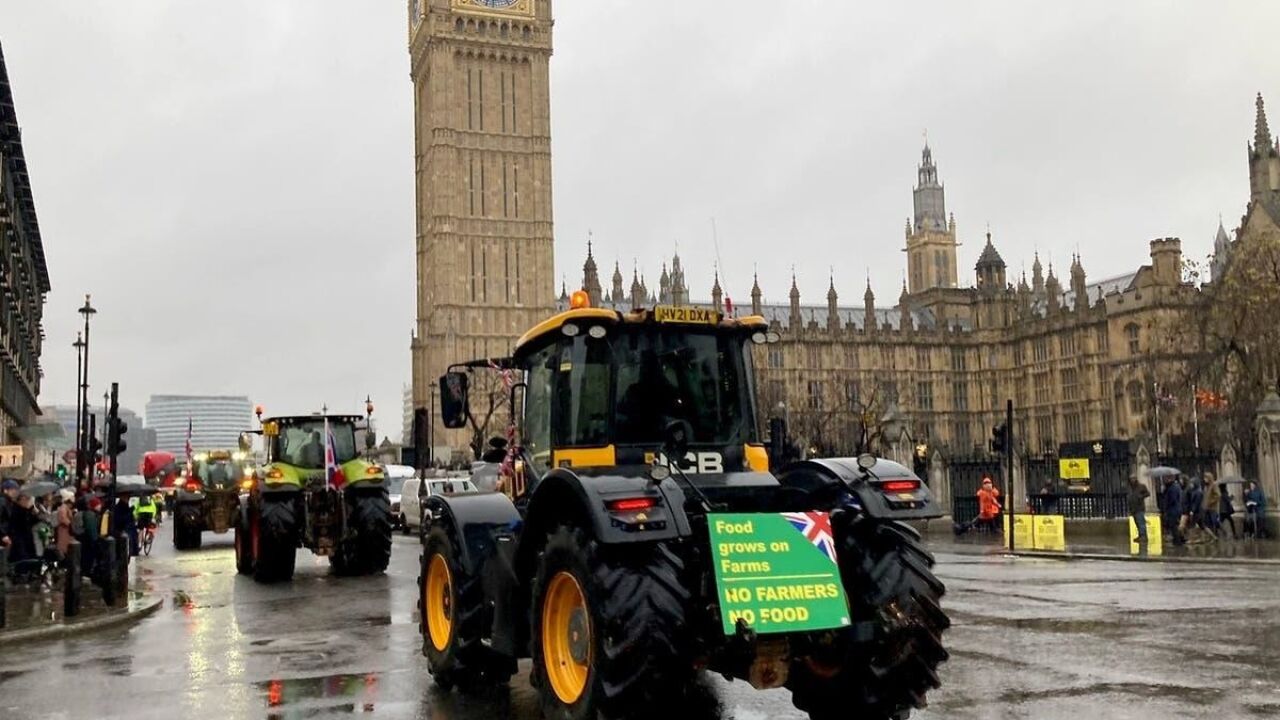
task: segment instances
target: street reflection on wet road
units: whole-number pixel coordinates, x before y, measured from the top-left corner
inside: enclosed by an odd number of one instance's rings
[[[235,574],[230,536],[206,535],[204,549],[175,553],[165,525],[152,555],[137,562],[137,580],[166,601],[160,612],[136,626],[1,651],[0,716],[6,720],[102,717],[140,719],[309,718],[354,715],[388,718],[461,720],[540,717],[525,662],[507,690],[476,696],[440,692],[432,686],[420,649],[415,612],[418,544],[413,538],[396,537],[391,567],[385,576],[346,578],[331,576],[326,561],[301,551],[293,583],[263,587]],[[1280,568],[1022,560],[947,555],[941,558],[940,573],[950,588],[945,602],[956,623],[947,637],[954,659],[943,668],[943,687],[916,718],[1132,718],[1280,716],[1280,667],[1273,649],[1280,646],[1280,611],[1274,588]],[[689,716],[739,719],[800,718],[785,690],[761,691],[717,678],[707,680],[713,697]]]

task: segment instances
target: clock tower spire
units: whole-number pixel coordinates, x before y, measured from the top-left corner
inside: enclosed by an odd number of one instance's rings
[[[417,322],[412,346],[413,396],[416,407],[430,407],[432,387],[450,364],[479,357],[505,357],[520,334],[553,312],[555,299],[552,230],[549,65],[552,49],[551,0],[407,0],[412,85],[415,117]],[[467,439],[438,425],[433,428],[433,444],[464,448]]]

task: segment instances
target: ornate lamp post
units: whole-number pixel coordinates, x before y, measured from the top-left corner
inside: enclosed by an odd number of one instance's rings
[[[88,421],[89,409],[88,391],[90,335],[89,331],[90,319],[98,311],[91,306],[90,295],[86,293],[84,305],[77,311],[84,317],[82,375],[80,384],[79,403],[81,410],[81,420],[80,427],[84,429],[78,436],[80,440],[77,450],[77,458],[83,457],[87,459],[90,442],[88,436]],[[91,465],[77,459],[77,469],[91,468]]]
[[[72,345],[77,351],[77,377],[76,386],[75,450],[76,464],[74,478],[78,484],[80,478],[83,459],[82,453],[83,434],[82,419],[83,411],[81,403],[81,392],[83,365],[83,350],[85,346],[82,335],[78,331],[76,340]]]

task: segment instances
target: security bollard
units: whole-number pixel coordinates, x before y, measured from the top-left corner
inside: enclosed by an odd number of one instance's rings
[[[82,563],[81,556],[81,547],[78,541],[72,540],[68,548],[65,560],[64,589],[64,617],[73,617],[79,614],[81,607]]]
[[[99,565],[95,573],[95,580],[101,585],[103,602],[108,606],[112,606],[116,603],[117,589],[114,575],[117,562],[116,555],[117,551],[116,538],[110,537],[101,538],[101,554],[99,560]]]
[[[127,534],[119,534],[117,538],[116,547],[124,550],[117,553],[116,563],[113,578],[116,584],[116,591],[118,599],[127,597],[129,567],[131,559],[130,541]]]

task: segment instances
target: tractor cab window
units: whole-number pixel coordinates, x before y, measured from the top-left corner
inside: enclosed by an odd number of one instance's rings
[[[276,461],[306,469],[323,469],[325,465],[324,420],[317,420],[282,426],[276,440]],[[345,463],[357,456],[353,426],[347,424],[330,422],[329,429],[334,439],[336,458],[337,463]]]
[[[610,350],[608,342],[580,335],[562,346],[555,369],[557,391],[554,396],[556,440],[558,445],[573,447],[603,446],[609,443],[610,389]]]
[[[720,445],[740,444],[751,440],[752,413],[748,409],[744,353],[741,339],[710,333],[621,332],[614,337],[612,348],[617,369],[615,424],[614,439],[621,444],[657,444],[662,442],[665,426],[680,419],[692,425],[692,442]]]
[[[210,459],[196,464],[196,473],[202,483],[209,485],[220,485],[239,480],[242,472],[239,467],[232,459]]]
[[[524,420],[521,427],[521,438],[522,444],[536,470],[540,475],[550,468],[551,446],[551,428],[552,384],[559,365],[560,345],[551,345],[530,356],[526,377],[527,386],[524,395]]]

